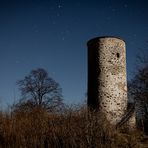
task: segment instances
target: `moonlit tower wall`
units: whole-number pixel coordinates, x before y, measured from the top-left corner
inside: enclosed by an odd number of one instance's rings
[[[127,106],[127,89],[126,68],[126,54],[125,43],[122,39],[114,37],[99,37],[91,40],[87,42],[88,50],[88,106],[94,109],[98,109],[100,112],[104,113],[106,117],[111,124],[117,124],[122,118],[125,113]]]

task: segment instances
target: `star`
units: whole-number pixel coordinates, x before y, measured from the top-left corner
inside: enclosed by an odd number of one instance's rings
[[[111,17],[107,17],[106,20],[110,21],[111,19]]]
[[[55,25],[57,23],[54,21],[52,21],[52,24]]]
[[[65,39],[65,37],[62,37],[63,42]]]
[[[57,17],[61,16],[59,15],[61,14],[57,13]]]
[[[36,24],[33,26],[33,30],[36,34],[37,33],[39,32],[38,27]]]
[[[62,8],[62,5],[59,4],[58,7],[59,9]]]
[[[16,60],[15,63],[18,64],[21,62],[18,60]]]
[[[112,11],[115,12],[117,10],[114,8],[112,8]]]
[[[40,30],[35,30],[35,33],[38,33],[39,31]]]
[[[127,8],[129,6],[126,4],[124,4],[124,8]]]

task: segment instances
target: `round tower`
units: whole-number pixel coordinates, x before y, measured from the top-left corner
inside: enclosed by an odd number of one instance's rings
[[[122,39],[114,37],[99,37],[92,39],[87,43],[88,49],[88,106],[93,109],[96,109],[104,113],[108,121],[112,124],[117,124],[122,118],[125,113],[127,106],[127,89],[126,68],[126,54],[125,43]]]

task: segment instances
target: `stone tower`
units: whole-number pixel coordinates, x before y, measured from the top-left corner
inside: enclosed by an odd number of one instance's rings
[[[116,124],[121,121],[121,120],[124,115],[127,108],[127,89],[126,68],[126,54],[125,43],[122,39],[114,37],[110,37],[107,36],[103,37],[98,37],[91,40],[87,42],[88,50],[88,106],[94,109],[98,109],[103,113],[104,113],[108,121],[112,124]]]

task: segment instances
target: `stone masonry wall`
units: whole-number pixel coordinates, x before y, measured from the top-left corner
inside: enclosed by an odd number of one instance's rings
[[[104,113],[109,121],[113,124],[117,124],[122,118],[125,113],[125,111],[127,107],[127,90],[126,69],[126,57],[125,42],[122,40],[118,38],[112,37],[101,37],[90,40],[87,45],[88,45],[88,106],[92,108],[98,109]]]

